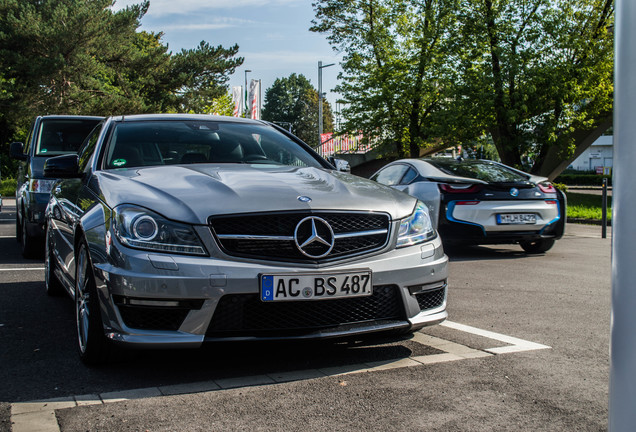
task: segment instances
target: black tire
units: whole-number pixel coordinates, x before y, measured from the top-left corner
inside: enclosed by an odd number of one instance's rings
[[[23,242],[22,241],[22,226],[20,220],[18,216],[18,213],[16,213],[16,222],[15,227],[16,241],[19,243]]]
[[[534,241],[525,241],[519,242],[524,251],[529,254],[537,254],[544,253],[552,248],[555,243],[555,239],[541,239]]]
[[[50,296],[58,296],[64,293],[64,289],[61,283],[55,274],[56,262],[50,247],[49,229],[47,228],[45,239],[45,283],[46,293]]]
[[[22,220],[21,233],[21,251],[24,258],[34,258],[38,257],[38,252],[41,252],[38,247],[40,242],[34,237],[29,235],[26,225],[26,220],[23,216]]]
[[[108,361],[112,352],[112,343],[105,337],[96,287],[88,250],[85,241],[81,241],[76,257],[75,298],[76,324],[79,355],[83,363],[87,365],[98,365]]]

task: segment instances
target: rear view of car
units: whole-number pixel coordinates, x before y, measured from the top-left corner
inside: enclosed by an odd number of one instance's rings
[[[51,157],[76,153],[84,139],[102,118],[98,117],[78,116],[41,116],[36,118],[28,135],[26,143],[16,142],[11,144],[11,156],[20,161],[17,176],[16,199],[16,237],[22,247],[22,254],[26,257],[31,257],[39,255],[43,252],[44,226],[45,219],[44,215],[52,186],[57,179],[45,178],[43,174],[44,163]]]
[[[420,160],[410,159],[397,161],[384,167],[371,178],[404,191],[426,202],[432,214],[438,215],[435,221],[439,232],[446,244],[487,244],[518,243],[527,253],[543,253],[550,249],[563,234],[565,225],[566,198],[544,178],[531,175],[493,161],[440,158],[428,158]]]

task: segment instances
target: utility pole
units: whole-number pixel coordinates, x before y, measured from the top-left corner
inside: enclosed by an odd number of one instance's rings
[[[322,143],[321,138],[323,131],[323,112],[322,101],[323,97],[322,88],[322,69],[327,67],[334,66],[334,64],[323,65],[321,60],[318,63],[318,123],[318,143],[319,147]]]
[[[636,208],[636,191],[633,186],[634,182],[633,169],[636,163],[636,148],[633,144],[636,137],[636,124],[633,120],[633,112],[636,107],[636,54],[633,49],[636,39],[636,27],[632,24],[636,18],[636,2],[629,0],[617,0],[615,14],[616,24],[614,28],[615,44],[614,83],[614,146],[612,242],[612,304],[610,354],[609,417],[609,432],[633,431],[636,423],[636,335],[636,314],[634,313],[636,304],[636,267],[633,259],[636,252],[636,226],[632,216]]]

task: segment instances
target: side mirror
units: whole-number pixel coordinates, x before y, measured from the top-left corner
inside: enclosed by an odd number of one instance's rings
[[[45,162],[43,172],[44,177],[49,178],[81,178],[83,174],[79,172],[79,160],[78,155],[74,154],[64,155],[50,158]]]
[[[334,159],[334,165],[338,171],[347,172],[347,173],[351,172],[351,170],[349,162],[343,159]]]
[[[19,160],[23,160],[21,161],[27,160],[27,156],[23,151],[24,144],[21,142],[14,142],[10,144],[10,156],[14,159]]]
[[[349,172],[351,171],[349,162],[343,159],[339,159],[332,156],[331,155],[328,159],[328,160],[336,169],[336,170],[344,172]]]

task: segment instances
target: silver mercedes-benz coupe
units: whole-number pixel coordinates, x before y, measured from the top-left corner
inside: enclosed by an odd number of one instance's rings
[[[46,214],[46,291],[51,295],[67,292],[75,301],[79,355],[86,364],[104,362],[115,344],[132,347],[199,347],[203,342],[296,339],[354,338],[411,332],[446,319],[447,259],[425,205],[400,191],[337,170],[304,143],[277,126],[261,121],[202,115],[138,115],[104,119],[88,136],[78,154],[50,158],[45,167],[46,176],[61,179],[53,188]]]

